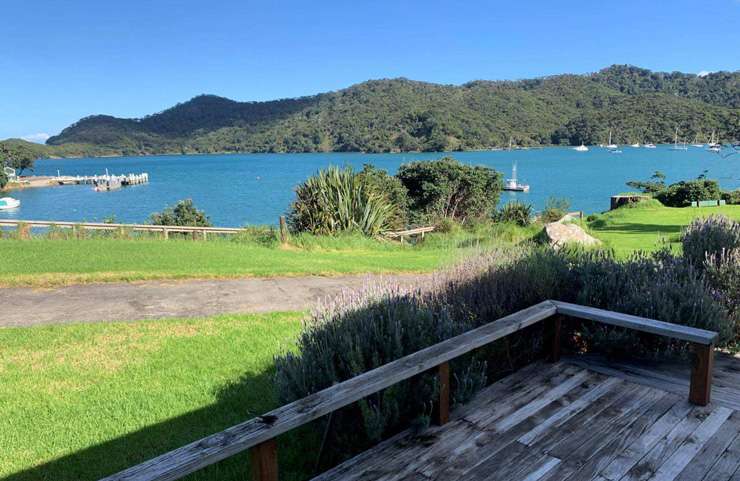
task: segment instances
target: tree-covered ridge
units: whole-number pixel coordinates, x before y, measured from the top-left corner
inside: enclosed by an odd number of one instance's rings
[[[133,154],[168,153],[361,151],[369,152],[469,150],[506,146],[512,137],[517,145],[579,144],[604,142],[611,128],[617,142],[671,142],[677,126],[682,137],[690,141],[696,137],[704,141],[713,130],[724,141],[740,140],[740,72],[720,72],[702,76],[679,73],[659,73],[630,66],[612,66],[597,73],[586,75],[562,75],[522,81],[474,81],[460,86],[442,85],[402,79],[371,80],[339,91],[306,97],[265,102],[238,102],[210,95],[202,95],[159,113],[140,119],[120,119],[108,116],[92,116],[79,121],[49,140],[49,145],[64,146],[71,143],[89,145],[110,153]]]

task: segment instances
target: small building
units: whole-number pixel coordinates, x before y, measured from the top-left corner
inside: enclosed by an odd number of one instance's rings
[[[14,169],[10,167],[5,167],[4,169],[4,173],[5,173],[8,179],[8,180],[12,182],[17,181],[17,177],[15,169]]]

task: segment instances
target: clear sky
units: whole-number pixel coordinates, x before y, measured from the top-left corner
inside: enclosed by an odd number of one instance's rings
[[[404,77],[433,82],[457,84],[476,79],[518,79],[560,73],[592,72],[614,63],[627,63],[656,70],[693,72],[740,69],[740,0],[632,0],[444,1],[356,1],[141,0],[2,0],[0,24],[0,138],[58,133],[64,127],[86,115],[102,113],[134,118],[158,111],[205,92],[240,100],[261,100],[297,96],[338,89],[372,78]]]

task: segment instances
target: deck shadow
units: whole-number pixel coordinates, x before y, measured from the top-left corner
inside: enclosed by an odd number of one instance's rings
[[[93,481],[120,471],[271,410],[278,404],[275,399],[264,399],[255,404],[248,405],[243,401],[249,398],[252,391],[270,392],[273,381],[273,370],[256,374],[245,374],[237,381],[221,388],[215,403],[105,442],[6,476],[2,481]],[[250,470],[248,453],[245,452],[197,472],[184,479],[209,481],[222,480],[242,480],[248,478]],[[299,466],[300,458],[292,453],[300,453],[304,459],[314,459],[306,454],[306,443],[298,448],[298,437],[306,437],[306,432],[296,432],[280,437],[281,465],[285,479],[305,479],[304,466]]]

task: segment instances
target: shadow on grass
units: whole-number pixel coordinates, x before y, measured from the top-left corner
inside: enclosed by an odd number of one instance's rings
[[[658,234],[665,234],[680,233],[685,226],[677,224],[675,225],[653,224],[635,223],[614,224],[606,226],[602,225],[598,226],[593,223],[590,227],[597,232],[632,233]]]
[[[245,375],[238,381],[222,388],[214,404],[139,430],[112,440],[93,446],[5,477],[2,481],[93,481],[125,469],[271,410],[278,404],[272,396],[259,396],[259,393],[273,393],[273,370],[261,373]],[[312,462],[317,457],[309,450],[319,444],[313,440],[306,442],[306,438],[314,435],[309,426],[305,429],[294,431],[278,438],[281,479],[295,480],[309,477]],[[249,453],[245,452],[195,473],[183,479],[208,481],[223,480],[242,480],[250,478]]]

